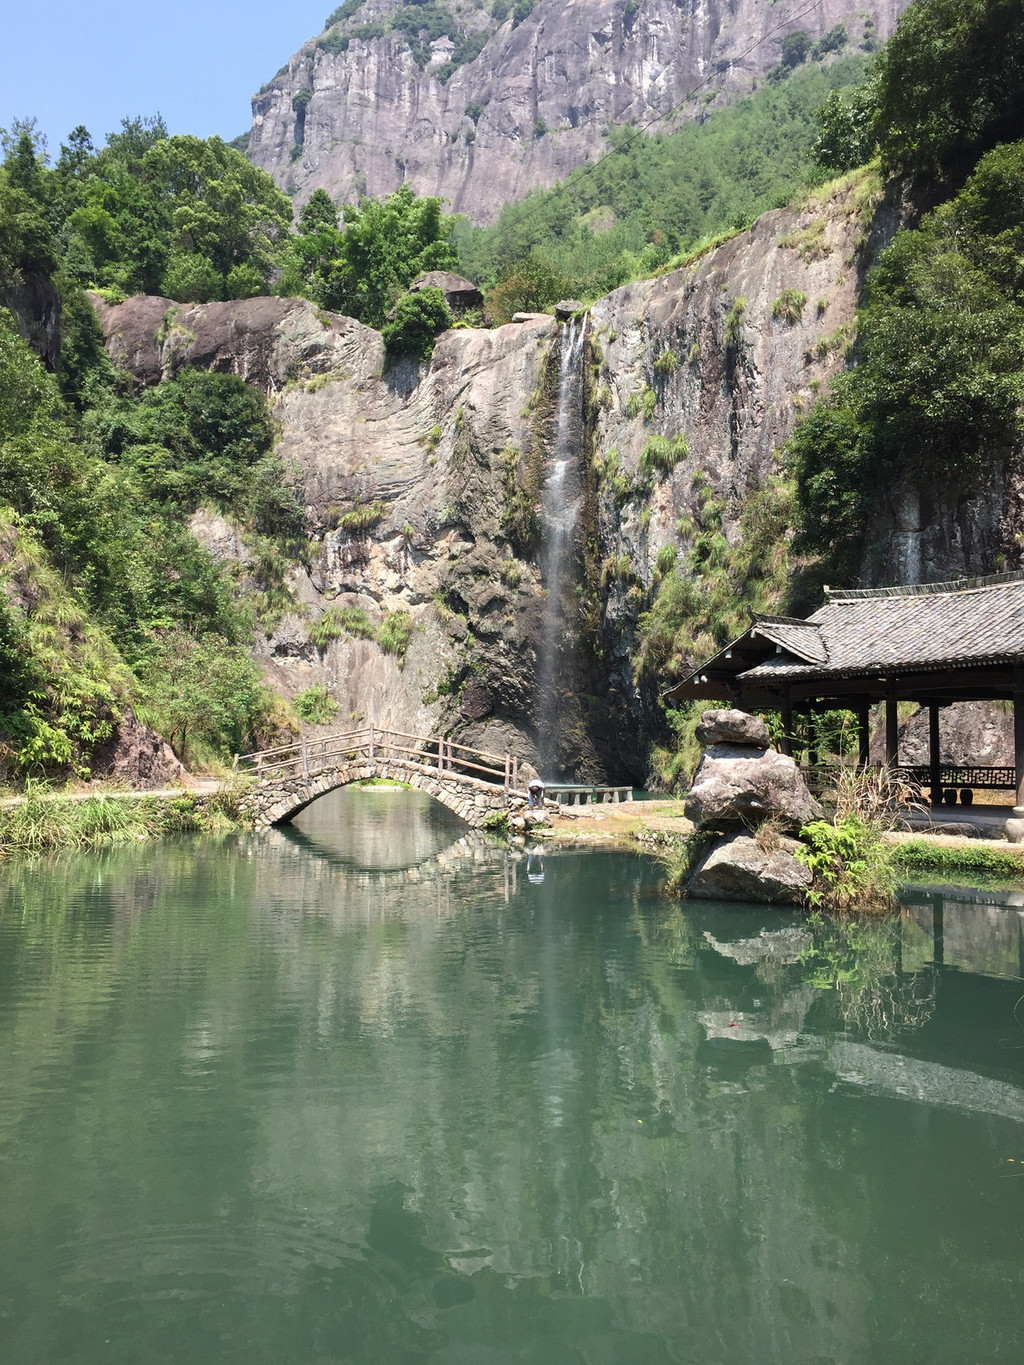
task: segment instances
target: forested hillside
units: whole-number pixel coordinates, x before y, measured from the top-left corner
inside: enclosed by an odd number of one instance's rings
[[[49,170],[26,127],[9,137],[0,188],[0,264],[3,296],[55,372],[20,335],[11,312],[0,310],[0,486],[3,495],[2,726],[0,761],[11,777],[58,772],[88,775],[95,756],[108,750],[119,718],[133,709],[170,740],[186,763],[212,758],[274,731],[284,716],[248,654],[257,611],[271,611],[284,557],[301,554],[301,508],[273,451],[274,433],[265,397],[234,376],[196,372],[143,392],[110,365],[85,284],[116,298],[146,290],[184,297],[257,292],[272,273],[274,242],[290,221],[291,207],[268,180],[220,142],[168,137],[159,121],[132,121],[95,153],[83,128],[75,131]],[[201,548],[186,526],[188,514],[211,502],[245,526],[256,564],[247,592]]]

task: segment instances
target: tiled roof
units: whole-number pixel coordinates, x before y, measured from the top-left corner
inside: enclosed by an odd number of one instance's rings
[[[787,617],[756,615],[751,634],[762,636],[783,649],[787,653],[807,663],[823,664],[828,662],[829,654],[820,627],[812,622]]]
[[[765,680],[771,678],[811,678],[877,672],[911,672],[948,665],[980,664],[1024,659],[1024,574],[1003,574],[991,578],[902,588],[837,592],[796,631],[787,623],[763,626],[757,620],[754,627],[783,648],[779,654],[739,675],[744,680]],[[819,661],[810,659],[808,627],[816,627],[824,657]]]

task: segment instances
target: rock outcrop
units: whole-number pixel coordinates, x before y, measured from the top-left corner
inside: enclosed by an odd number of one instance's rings
[[[682,7],[673,0],[645,0],[641,6],[606,0],[541,0],[523,19],[520,5],[500,24],[486,8],[453,1],[449,10],[479,54],[467,62],[448,35],[432,41],[389,25],[401,0],[367,0],[349,20],[306,43],[253,99],[248,155],[302,204],[319,187],[339,203],[392,192],[407,179],[419,193],[439,194],[478,223],[494,222],[502,205],[566,177],[576,166],[609,150],[608,130],[627,123],[642,127],[662,118],[660,132],[748,93],[779,57],[786,32],[804,28],[814,39],[843,22],[854,50],[862,42],[869,16],[877,39],[887,39],[908,0],[874,0],[867,11],[850,0],[826,0],[810,10],[802,0],[699,0]]]
[[[812,878],[809,868],[795,857],[801,846],[795,839],[780,839],[774,846],[762,847],[754,836],[736,832],[715,843],[699,863],[690,880],[688,890],[690,897],[803,905]]]
[[[184,782],[187,778],[186,771],[165,740],[129,711],[119,719],[113,737],[95,751],[92,762],[92,777],[122,783],[131,788],[149,790]]]
[[[484,299],[483,294],[470,280],[448,271],[430,271],[420,276],[409,285],[409,293],[417,293],[426,288],[435,288],[441,291],[451,312],[458,314],[483,307]]]
[[[705,749],[685,804],[685,815],[701,828],[725,830],[738,826],[751,827],[771,818],[787,829],[797,830],[805,823],[821,817],[822,808],[809,792],[795,760],[774,750],[736,743],[719,743]]]
[[[696,740],[705,748],[721,744],[743,745],[763,750],[771,746],[766,724],[762,718],[739,710],[722,708],[704,712],[702,718],[695,731]]]
[[[852,319],[859,268],[869,263],[861,204],[845,194],[770,213],[689,268],[617,289],[590,309],[579,365],[578,407],[567,415],[574,478],[582,499],[572,552],[577,592],[565,598],[565,667],[560,670],[560,752],[536,754],[538,652],[545,607],[540,492],[557,434],[561,324],[544,314],[491,330],[462,328],[440,336],[430,362],[389,364],[379,332],[301,301],[273,298],[185,306],[143,296],[113,307],[95,303],[110,353],[141,384],[153,384],[190,364],[238,373],[270,394],[281,433],[280,456],[300,470],[310,543],[308,570],[297,566],[290,580],[297,606],[257,648],[272,683],[288,696],[317,683],[330,687],[342,718],[359,716],[414,733],[456,728],[470,744],[500,753],[507,749],[579,780],[652,782],[648,742],[658,722],[655,694],[634,676],[639,618],[657,586],[657,554],[667,545],[686,553],[700,512],[698,474],[724,507],[724,536],[735,541],[741,507],[773,471],[773,452],[792,430],[796,409],[844,360],[822,340]],[[310,625],[334,607],[360,609],[373,628],[391,611],[408,610],[416,626],[403,667],[372,640],[350,633],[319,649],[310,641]],[[244,559],[244,543],[230,529],[200,521],[195,528],[217,554]],[[772,303],[787,288],[822,301],[795,323],[773,318]],[[675,466],[642,471],[649,442],[686,437]],[[808,260],[789,244],[813,226],[816,248]],[[615,481],[591,458],[614,451],[618,472]],[[347,530],[346,513],[372,507],[369,522]],[[683,360],[670,373],[655,365],[668,349]],[[648,389],[655,401],[637,413],[632,396]],[[747,301],[738,323],[735,300]],[[643,496],[620,496],[635,485]]]
[[[706,746],[684,809],[706,843],[687,884],[688,895],[713,899],[761,901],[784,904],[803,904],[812,881],[811,871],[797,855],[802,845],[780,833],[784,829],[795,831],[824,813],[811,795],[794,760],[767,747],[767,734],[760,719],[734,709],[711,709],[704,712],[697,733]]]

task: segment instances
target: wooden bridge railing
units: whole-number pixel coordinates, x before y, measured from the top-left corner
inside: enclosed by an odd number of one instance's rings
[[[411,762],[432,768],[439,772],[473,777],[509,789],[519,786],[519,759],[509,754],[499,756],[465,746],[443,737],[416,736],[371,725],[317,739],[307,739],[235,758],[235,769],[253,774],[259,779],[272,778],[284,779],[315,774],[343,762],[351,762],[361,758],[384,762],[395,760]]]

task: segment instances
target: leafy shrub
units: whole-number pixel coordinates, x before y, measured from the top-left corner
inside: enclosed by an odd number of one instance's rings
[[[324,684],[317,684],[296,694],[293,699],[294,708],[306,723],[319,725],[329,723],[338,712],[338,703]]]
[[[182,303],[203,303],[221,298],[224,288],[224,280],[208,257],[194,253],[183,253],[171,257],[164,275],[162,289],[165,296]]]
[[[344,3],[333,10],[324,23],[324,30],[328,29],[339,23],[343,22],[354,15],[364,4],[366,0],[344,0]]]
[[[882,840],[881,832],[857,816],[851,815],[835,824],[824,820],[811,822],[801,829],[801,838],[807,846],[797,852],[798,859],[807,865],[813,876],[812,886],[806,895],[811,906],[834,910],[859,909],[889,909],[893,903],[896,877],[890,856]]]
[[[396,304],[393,317],[381,330],[389,352],[395,355],[407,355],[422,360],[427,359],[432,352],[436,336],[452,326],[452,318],[443,294],[438,288],[427,287],[414,294],[403,296]]]
[[[838,51],[845,47],[849,40],[848,32],[844,23],[840,22],[824,34],[811,48],[810,54],[816,61],[831,53]]]
[[[280,701],[262,681],[262,674],[244,646],[226,646],[223,640],[211,635],[195,636],[177,627],[162,634],[142,675],[148,716],[187,765],[266,746],[278,734],[282,720]]]
[[[499,274],[496,284],[485,296],[485,314],[493,325],[508,323],[516,312],[541,312],[567,295],[571,281],[556,272],[541,258],[534,254],[528,254],[509,265]]]

